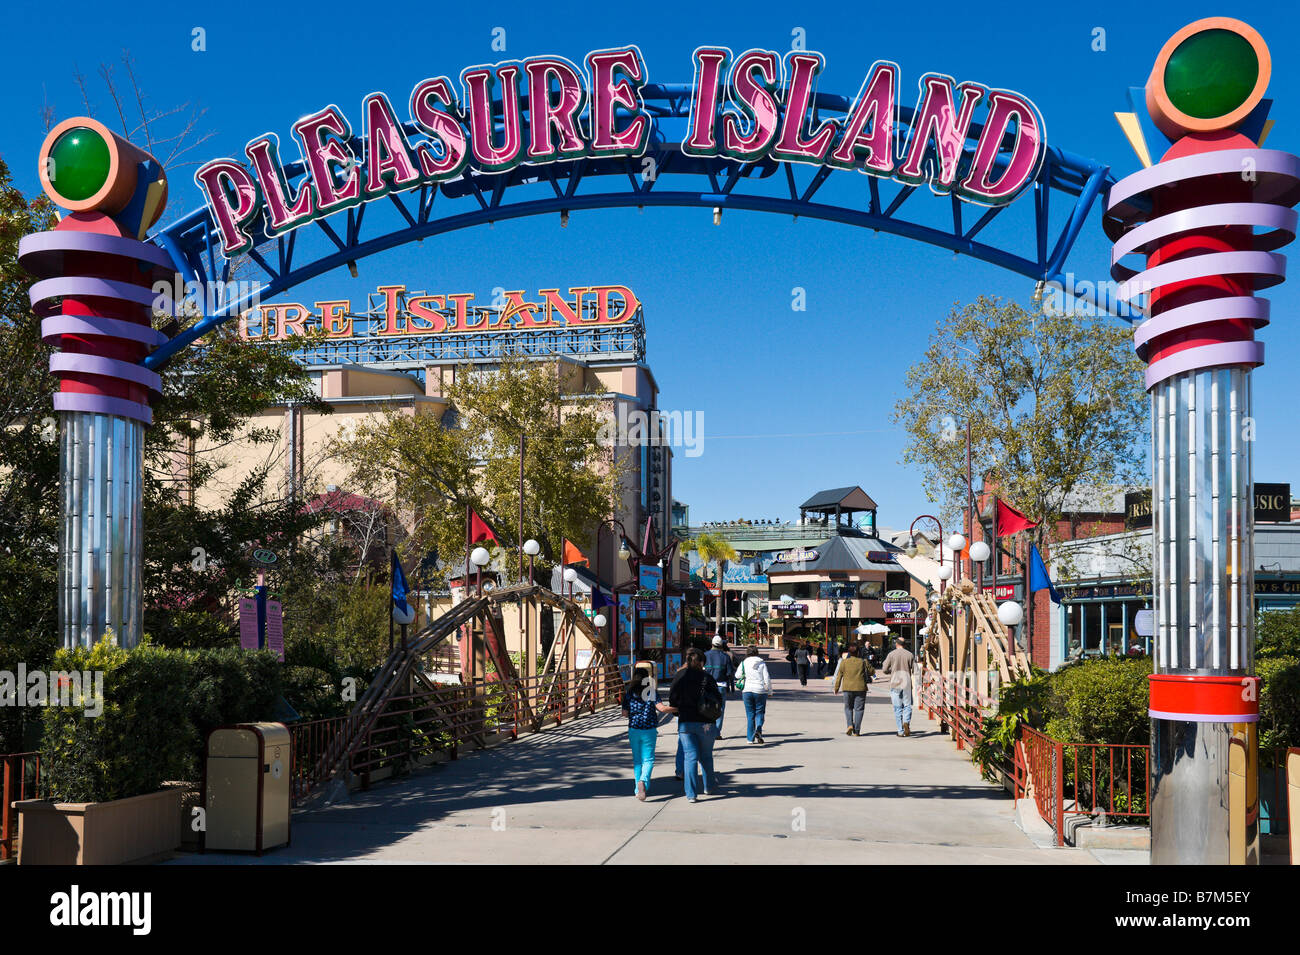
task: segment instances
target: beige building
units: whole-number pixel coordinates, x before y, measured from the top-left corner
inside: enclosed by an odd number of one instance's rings
[[[660,390],[645,359],[645,339],[641,308],[632,295],[627,303],[633,314],[617,316],[617,324],[517,330],[498,327],[491,331],[454,333],[455,311],[446,313],[447,326],[440,334],[418,333],[402,320],[405,298],[389,295],[381,307],[398,306],[398,320],[381,317],[372,307],[369,326],[359,319],[347,325],[352,335],[315,344],[298,353],[299,360],[309,368],[321,398],[332,407],[329,415],[296,405],[271,405],[253,419],[251,428],[279,435],[275,443],[254,444],[250,439],[207,451],[224,465],[212,482],[198,493],[198,502],[230,493],[258,467],[269,467],[273,486],[312,500],[325,493],[350,494],[348,468],[331,452],[334,441],[367,420],[397,409],[409,414],[444,416],[451,410],[446,387],[466,368],[487,372],[496,368],[502,353],[552,365],[564,391],[575,402],[598,401],[607,408],[611,422],[656,418]],[[611,503],[610,514],[639,544],[646,517],[653,517],[659,542],[665,540],[670,519],[673,448],[650,442],[612,445],[626,475],[621,499]],[[601,529],[598,548],[596,527],[578,544],[595,565],[599,550],[599,580],[608,587],[628,579],[627,565],[616,557],[620,539],[609,527]],[[279,337],[270,317],[240,323],[249,340]],[[178,479],[184,481],[190,457],[184,449],[175,456]],[[409,330],[409,335],[380,334],[380,324]],[[267,305],[262,310],[272,317],[286,306]],[[594,313],[598,302],[583,305],[580,294],[577,301]],[[467,308],[471,316],[494,310]],[[473,324],[495,327],[485,320]],[[247,334],[249,327],[264,334]]]

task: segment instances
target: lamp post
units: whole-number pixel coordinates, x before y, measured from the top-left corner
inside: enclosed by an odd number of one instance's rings
[[[912,523],[909,529],[909,545],[904,552],[910,557],[917,557],[918,551],[914,542],[914,535],[916,524],[923,520],[932,520],[938,528],[938,561],[940,565],[940,593],[942,593],[947,579],[943,572],[943,530],[942,525],[938,518],[932,515],[925,514],[917,517]]]
[[[490,554],[484,547],[478,547],[473,550],[470,559],[472,563],[476,566],[476,594],[481,596],[482,592],[482,569],[490,560]]]
[[[573,584],[577,577],[577,573],[575,569],[571,567],[566,567],[563,573],[563,578],[564,582],[567,586],[568,595],[571,600],[573,599]]]
[[[967,539],[962,533],[954,533],[949,537],[948,542],[950,548],[953,552],[953,568],[956,579],[960,582],[961,576],[960,557],[967,544]],[[969,578],[969,566],[966,573]]]
[[[979,592],[983,592],[983,563],[988,560],[991,552],[989,545],[981,540],[973,543],[970,547],[970,559],[973,564],[977,565],[977,584]]]
[[[523,552],[528,558],[528,581],[531,586],[534,582],[534,559],[540,552],[540,544],[534,539],[529,538],[523,545]]]

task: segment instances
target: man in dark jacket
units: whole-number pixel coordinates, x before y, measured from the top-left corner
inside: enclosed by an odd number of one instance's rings
[[[715,722],[717,733],[716,739],[722,739],[723,716],[725,712],[726,691],[734,675],[735,669],[734,661],[720,636],[714,636],[711,648],[705,655],[704,670],[718,683],[723,702],[723,712]]]
[[[716,682],[704,669],[705,655],[694,647],[686,653],[686,665],[677,671],[670,689],[668,704],[658,704],[658,710],[678,715],[678,731],[677,777],[683,780],[688,801],[694,803],[701,791],[696,784],[696,765],[703,774],[703,795],[715,795],[718,791],[714,776],[712,752],[715,730],[712,722],[704,720],[699,708],[702,697],[719,703],[721,699]]]

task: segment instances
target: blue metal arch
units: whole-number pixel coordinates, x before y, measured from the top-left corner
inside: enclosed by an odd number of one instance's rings
[[[679,142],[666,138],[660,124],[688,119],[692,86],[651,84],[641,90],[646,109],[656,119],[650,144],[643,157],[610,159],[583,158],[539,166],[523,165],[505,174],[485,174],[468,168],[458,179],[387,195],[401,217],[399,228],[371,234],[366,225],[366,208],[384,201],[379,198],[262,243],[247,254],[265,276],[255,295],[229,301],[167,342],[142,361],[148,368],[160,368],[178,351],[262,298],[269,298],[331,270],[412,241],[498,220],[585,209],[656,206],[703,207],[769,212],[849,224],[923,241],[1043,281],[1060,281],[1064,263],[1095,201],[1113,183],[1108,167],[1050,146],[1032,188],[1015,202],[1034,202],[1034,252],[1022,255],[978,241],[983,229],[1010,206],[980,208],[950,196],[951,226],[940,228],[901,218],[899,211],[919,187],[867,175],[868,199],[865,209],[814,201],[833,168],[807,166],[812,178],[800,187],[792,164],[770,161],[743,163],[724,158],[703,159],[682,154]],[[181,276],[203,288],[231,279],[231,263],[220,253],[220,239],[206,205],[161,229],[150,238],[169,254]],[[317,228],[333,248],[301,264],[295,257],[300,233]],[[849,98],[818,93],[809,109],[811,123],[831,114],[845,114],[853,106]],[[786,183],[785,195],[756,195],[744,192],[744,184],[782,175]],[[516,202],[504,202],[509,189],[549,183],[553,195]],[[1054,234],[1048,220],[1053,192],[1071,204],[1063,225]],[[471,209],[434,217],[439,195],[451,200],[474,198]],[[660,189],[664,177],[695,179],[695,189]],[[579,194],[579,186],[604,176],[615,188]],[[302,162],[286,166],[286,177],[293,186],[307,174]],[[895,121],[900,130],[910,126],[913,110],[901,107]],[[356,137],[348,145],[364,162],[365,143]],[[655,161],[655,177],[641,176],[646,158]],[[983,127],[973,124],[967,142],[977,141]],[[330,223],[346,218],[342,234]],[[963,213],[979,216],[967,225]],[[882,196],[885,187],[893,187],[892,196]]]

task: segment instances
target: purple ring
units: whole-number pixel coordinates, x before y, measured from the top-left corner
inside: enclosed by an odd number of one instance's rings
[[[1191,155],[1156,163],[1120,180],[1111,187],[1107,208],[1112,217],[1122,223],[1134,221],[1143,212],[1129,201],[1156,189],[1207,176],[1242,173],[1244,161],[1253,163],[1255,191],[1261,201],[1290,206],[1300,200],[1300,157],[1283,151],[1251,148],[1219,150]],[[1261,176],[1269,176],[1267,182]]]
[[[167,253],[155,245],[130,238],[90,232],[52,230],[25,236],[19,240],[19,259],[24,268],[36,275],[47,278],[61,271],[61,261],[47,264],[45,260],[71,252],[108,255],[145,262],[168,273],[175,274],[176,268]]]
[[[97,355],[72,352],[60,352],[50,356],[49,370],[57,375],[68,374],[91,374],[129,382],[147,387],[156,394],[161,394],[161,379],[159,375],[141,365],[118,359]]]
[[[1136,274],[1133,278],[1120,284],[1115,297],[1121,301],[1127,301],[1137,296],[1171,284],[1219,275],[1253,275],[1255,289],[1266,288],[1280,283],[1285,278],[1286,256],[1273,252],[1233,251],[1200,254],[1154,266]]]
[[[1236,319],[1251,320],[1257,329],[1270,322],[1270,303],[1266,299],[1249,296],[1230,296],[1207,300],[1173,308],[1141,323],[1134,332],[1134,343],[1137,354],[1145,360],[1148,345],[1154,339],[1180,329],[1211,322]]]
[[[43,319],[41,323],[42,341],[57,344],[62,335],[95,336],[129,340],[155,348],[168,340],[165,334],[149,326],[125,320],[94,316],[75,316],[63,314]]]
[[[54,396],[54,409],[58,411],[81,412],[112,415],[140,421],[147,425],[152,425],[152,411],[148,405],[114,397],[83,393],[58,392]]]
[[[1114,242],[1112,253],[1112,278],[1123,280],[1131,278],[1140,271],[1121,264],[1119,260],[1130,254],[1151,254],[1151,246],[1164,239],[1193,230],[1231,226],[1268,227],[1271,231],[1254,237],[1256,251],[1270,251],[1284,246],[1295,238],[1298,215],[1294,209],[1264,203],[1222,203],[1189,208],[1153,219],[1133,229]]]
[[[77,276],[62,276],[41,280],[32,285],[29,296],[33,309],[41,317],[52,315],[54,306],[46,304],[55,297],[96,297],[129,302],[154,309],[157,297],[151,288],[115,280]],[[157,309],[174,314],[174,304],[169,301],[166,306]]]
[[[1264,344],[1254,340],[1207,344],[1186,349],[1150,364],[1146,370],[1145,377],[1146,388],[1149,392],[1158,383],[1176,374],[1218,366],[1244,365],[1255,366],[1264,364]]]

